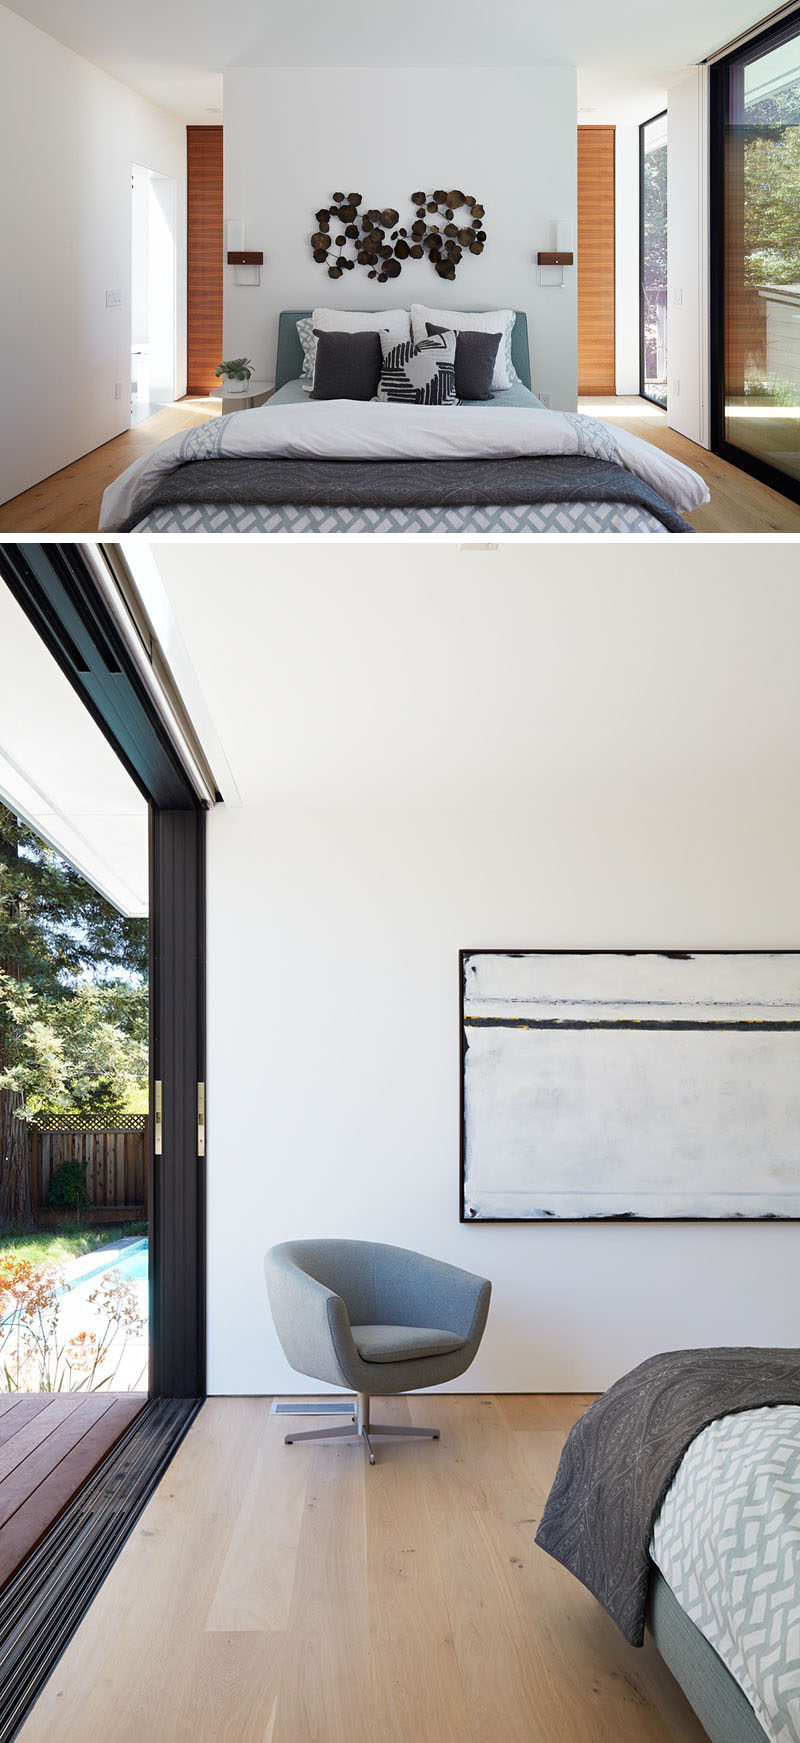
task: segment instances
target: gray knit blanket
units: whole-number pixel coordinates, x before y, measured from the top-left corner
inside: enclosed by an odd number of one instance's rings
[[[691,1442],[709,1424],[722,1416],[770,1405],[800,1404],[800,1349],[723,1348],[672,1352],[652,1357],[623,1377],[590,1406],[568,1436],[536,1537],[536,1543],[578,1578],[600,1602],[632,1645],[643,1644],[653,1527],[668,1489]]]
[[[146,513],[181,503],[241,504],[405,508],[599,501],[633,505],[651,514],[670,533],[693,533],[693,528],[656,490],[621,465],[584,456],[542,455],[530,458],[411,461],[378,461],[241,458],[209,458],[180,464],[157,480],[145,504],[138,504],[118,531],[131,531]]]

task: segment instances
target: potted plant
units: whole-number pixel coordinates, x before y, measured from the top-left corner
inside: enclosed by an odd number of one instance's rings
[[[246,358],[239,358],[231,360],[224,361],[218,365],[215,373],[218,378],[222,376],[223,396],[244,393],[247,384],[254,372],[253,366],[250,360]]]

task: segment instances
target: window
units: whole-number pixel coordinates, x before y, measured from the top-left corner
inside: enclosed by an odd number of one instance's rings
[[[663,112],[640,126],[640,395],[665,408],[667,396],[667,113]]]
[[[713,439],[716,450],[791,495],[800,498],[800,20],[796,17],[726,56],[712,70],[712,330],[715,341],[712,357]]]

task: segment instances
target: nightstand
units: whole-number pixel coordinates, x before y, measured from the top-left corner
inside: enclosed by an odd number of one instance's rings
[[[274,382],[260,381],[252,377],[241,394],[223,395],[221,387],[211,392],[208,398],[221,401],[221,411],[223,415],[239,410],[250,409],[255,405],[263,403],[274,391]]]

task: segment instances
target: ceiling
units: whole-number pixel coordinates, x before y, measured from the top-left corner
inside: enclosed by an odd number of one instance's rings
[[[704,803],[725,785],[739,794],[767,792],[771,780],[796,782],[800,771],[800,696],[795,673],[800,616],[795,554],[778,543],[770,552],[769,609],[752,576],[752,552],[685,540],[677,570],[671,546],[655,541],[643,567],[641,547],[573,548],[416,546],[187,544],[165,541],[152,548],[183,643],[245,807],[431,808],[481,814],[555,792],[567,806],[601,804],[606,786],[657,805],[665,782]]]
[[[3,650],[3,681],[0,690],[0,798],[70,862],[123,913],[131,917],[148,913],[148,810],[146,802],[4,582],[0,581],[0,644]]]
[[[408,0],[393,9],[374,5],[374,0],[339,0],[335,7],[321,1],[302,7],[267,7],[259,0],[138,0],[136,5],[110,5],[104,0],[12,0],[10,9],[186,121],[210,123],[221,104],[221,71],[228,66],[411,67],[574,65],[623,83],[642,74],[648,87],[665,90],[679,70],[701,59],[764,15],[764,0],[673,0],[661,8],[634,0],[614,0],[602,7],[593,0],[562,0],[559,5],[525,4],[520,0],[441,0],[433,8],[427,0]],[[367,102],[364,125],[372,125]]]

